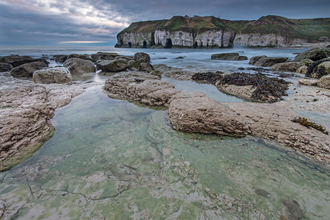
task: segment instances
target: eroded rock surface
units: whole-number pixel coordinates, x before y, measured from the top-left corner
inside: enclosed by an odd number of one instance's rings
[[[96,69],[94,65],[91,60],[86,60],[78,58],[70,58],[64,62],[63,66],[69,69],[70,73],[73,75],[82,75],[86,73],[93,73],[97,70]]]
[[[33,155],[42,145],[46,141],[53,135],[54,129],[50,120],[53,116],[55,109],[69,103],[72,98],[84,92],[84,88],[91,85],[58,85],[54,84],[48,85],[38,85],[30,81],[20,80],[10,77],[0,76],[0,147],[0,171],[6,170],[23,161]]]
[[[33,81],[36,83],[42,83],[46,84],[55,83],[64,83],[71,82],[72,80],[72,76],[70,72],[67,68],[63,67],[54,67],[56,68],[51,68],[43,70],[35,71],[33,74]]]
[[[162,75],[175,79],[182,80],[191,80],[192,78],[192,77],[195,73],[190,71],[184,70],[180,68],[168,66],[163,64],[156,64],[158,65],[153,65],[154,70],[156,70],[160,71]]]
[[[206,94],[201,92],[183,92],[173,96],[169,109],[169,119],[174,130],[177,130],[190,132],[211,133],[232,136],[245,136],[248,132],[248,127],[237,113],[233,111],[224,105],[206,96]]]

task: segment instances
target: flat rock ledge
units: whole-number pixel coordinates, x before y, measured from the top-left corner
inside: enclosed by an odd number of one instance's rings
[[[39,85],[27,80],[21,80],[10,77],[0,76],[0,164],[0,172],[7,170],[29,158],[49,139],[53,136],[55,130],[50,120],[54,115],[55,109],[63,106],[69,103],[76,96],[84,92],[85,87],[92,85],[67,85],[57,84]]]

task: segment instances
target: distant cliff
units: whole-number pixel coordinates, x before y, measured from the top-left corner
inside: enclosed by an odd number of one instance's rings
[[[234,45],[238,45],[256,47],[271,47],[297,45],[310,42],[315,42],[330,38],[330,18],[304,19],[290,19],[278,16],[265,16],[253,21],[233,21],[217,18],[212,16],[202,17],[197,16],[191,17],[175,16],[168,20],[163,20],[135,22],[118,34],[116,47],[139,48],[168,48],[177,47],[200,48],[220,48],[231,47]]]

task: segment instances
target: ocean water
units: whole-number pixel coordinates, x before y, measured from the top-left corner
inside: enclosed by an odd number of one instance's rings
[[[73,99],[71,103],[55,111],[55,116],[52,121],[56,129],[55,135],[32,157],[23,163],[0,175],[0,216],[4,219],[284,219],[285,213],[298,213],[299,219],[330,219],[330,181],[329,170],[297,154],[286,147],[266,140],[249,136],[242,138],[232,138],[215,135],[196,134],[174,131],[171,127],[167,118],[167,111],[135,103],[110,98],[103,92],[101,87],[92,87],[81,95]],[[179,49],[175,50],[156,50],[118,49],[126,51],[117,53],[131,55],[138,51],[145,51],[151,55],[153,64],[158,62],[185,68],[192,66],[199,68],[219,68],[223,65],[230,69],[237,65],[229,62],[206,61],[211,54],[229,50],[201,50],[199,55],[198,50]],[[165,77],[164,80],[174,83],[178,89],[188,91],[202,91],[220,102],[241,102],[245,100],[221,93],[214,86],[170,79]],[[248,56],[277,54],[276,49],[264,50],[245,49],[244,54]],[[281,56],[292,54],[294,50],[278,50]],[[104,76],[96,75],[94,80],[105,80]],[[173,58],[183,55],[187,57],[179,61]],[[80,51],[85,54],[93,49]],[[159,61],[158,56],[168,57]],[[39,55],[46,52],[38,50]],[[75,52],[69,49],[67,54]],[[32,55],[31,51],[25,54]]]

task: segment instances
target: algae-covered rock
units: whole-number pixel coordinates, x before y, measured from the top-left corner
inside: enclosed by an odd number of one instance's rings
[[[295,72],[297,69],[298,63],[296,62],[286,62],[284,63],[280,63],[274,64],[271,68],[272,71],[280,71],[291,72]]]
[[[135,54],[134,55],[133,59],[136,61],[139,60],[144,60],[144,62],[149,63],[150,61],[150,57],[147,53],[139,52]]]
[[[127,68],[128,64],[127,60],[123,59],[117,59],[115,60],[99,60],[96,64],[96,65],[98,69],[103,71],[104,72],[119,72],[125,70]]]
[[[277,63],[283,63],[287,61],[289,59],[286,57],[263,57],[259,59],[254,63],[254,65],[259,66],[266,67],[270,67]]]
[[[80,59],[93,61],[91,57],[89,55],[85,54],[70,54],[67,59],[74,58],[79,58]]]
[[[211,57],[212,60],[246,60],[249,59],[245,56],[241,56],[237,53],[221,53],[219,54],[212,54]]]
[[[254,65],[258,60],[262,58],[266,58],[268,56],[263,55],[261,56],[254,56],[250,58],[249,64]]]
[[[173,129],[183,131],[205,133],[213,133],[231,136],[245,136],[248,132],[248,128],[237,113],[231,110],[223,104],[207,97],[205,93],[199,92],[183,92],[173,96],[169,109],[169,119],[173,128]]]
[[[330,89],[330,75],[326,75],[326,76],[321,77],[318,81],[317,83],[318,87],[328,89]]]
[[[302,60],[298,63],[297,68],[297,69],[303,66],[307,66],[314,63],[314,61],[310,59],[305,59],[303,60]]]
[[[330,57],[330,49],[311,49],[299,54],[295,57],[294,62],[299,62],[305,59],[309,59],[315,61],[320,60],[325,58]]]
[[[14,69],[11,70],[11,75],[15,77],[32,77],[33,73],[38,70],[40,70],[46,67],[48,67],[48,64],[46,64],[43,62],[30,62],[32,63],[27,63],[14,68]]]

